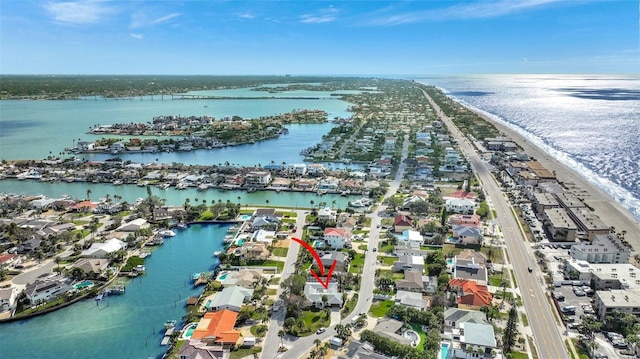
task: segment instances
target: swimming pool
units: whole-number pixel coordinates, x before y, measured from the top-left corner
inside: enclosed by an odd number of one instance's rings
[[[183,334],[183,339],[190,339],[193,333],[197,326],[197,323],[193,323],[186,327],[186,329]]]
[[[313,242],[313,248],[324,248],[325,246],[325,242],[321,240],[317,240]]]
[[[78,290],[87,288],[92,286],[95,284],[91,281],[87,280],[80,283],[75,284],[73,287]]]
[[[248,220],[253,216],[251,215],[242,215],[241,219],[244,221]]]
[[[441,359],[448,359],[448,355],[449,349],[450,344],[448,343],[441,343]]]
[[[228,272],[224,272],[222,273],[218,276],[218,280],[221,281],[225,279],[226,279],[226,278],[228,274]]]
[[[244,240],[242,239],[238,239],[236,243],[238,246],[242,246],[244,244]]]

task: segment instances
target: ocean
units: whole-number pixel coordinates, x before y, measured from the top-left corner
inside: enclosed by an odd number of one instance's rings
[[[450,77],[426,76],[413,78],[419,82],[434,85],[442,89],[455,100],[484,113],[514,129],[555,158],[572,168],[603,190],[631,212],[636,218],[640,219],[640,78],[636,75],[486,75],[468,76]]]

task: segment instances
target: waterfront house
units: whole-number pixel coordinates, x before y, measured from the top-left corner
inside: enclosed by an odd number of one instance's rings
[[[397,214],[394,218],[394,231],[397,233],[402,233],[403,231],[412,229],[412,219],[410,216],[402,214]]]
[[[238,271],[233,271],[227,272],[227,275],[221,281],[222,286],[226,288],[226,287],[237,286],[252,289],[254,285],[262,276],[262,271],[257,269],[241,269]]]
[[[244,303],[250,300],[253,294],[254,289],[237,286],[231,286],[229,287],[225,287],[221,292],[217,292],[207,307],[209,311],[223,310],[227,309],[232,311],[239,312]]]
[[[16,304],[16,300],[20,292],[17,287],[10,287],[8,288],[0,288],[0,312],[10,311],[14,309]]]
[[[118,228],[117,227],[117,231],[126,232],[135,232],[149,227],[149,225],[145,219],[143,218],[138,218],[123,224]]]
[[[262,188],[268,186],[272,179],[270,172],[266,171],[251,171],[246,174],[245,179],[245,186],[252,187],[260,187]]]
[[[107,258],[110,253],[114,253],[120,250],[127,248],[127,244],[124,242],[114,238],[113,238],[101,243],[93,243],[90,248],[82,251],[81,256],[89,258]]]
[[[248,243],[244,243],[240,248],[236,249],[236,255],[248,261],[260,261],[269,259],[270,253],[268,248],[268,244],[264,242],[252,242]]]
[[[272,230],[276,231],[279,227],[281,222],[280,217],[276,215],[275,209],[271,208],[272,209],[264,208],[260,208],[255,211],[250,221],[250,225],[252,230],[254,231],[259,229]]]
[[[319,222],[324,223],[332,222],[336,222],[336,218],[337,212],[332,209],[328,207],[324,208],[322,208],[318,210],[318,216],[317,218]]]
[[[397,290],[395,297],[395,305],[401,305],[415,309],[422,310],[426,310],[428,307],[427,302],[422,296],[421,292],[414,292],[401,290]]]
[[[191,341],[200,341],[211,346],[221,345],[224,348],[230,348],[238,344],[241,335],[240,331],[234,329],[235,324],[239,313],[228,310],[221,310],[213,312],[207,312],[200,321],[191,336]]]
[[[338,284],[334,281],[329,283],[328,287],[324,288],[322,284],[318,283],[314,278],[313,282],[306,282],[304,289],[304,294],[308,304],[318,308],[324,308],[324,303],[322,298],[326,297],[327,301],[326,303],[328,307],[339,308],[343,306],[342,294],[338,290]]]
[[[338,228],[328,227],[330,228],[325,228],[324,233],[324,239],[327,245],[333,249],[342,249],[346,247],[350,246],[351,233],[346,230],[347,229],[342,228]]]
[[[311,191],[315,190],[318,181],[316,179],[308,178],[303,178],[298,180],[293,184],[293,188],[298,190],[307,191]]]
[[[307,165],[303,163],[299,163],[301,164],[288,164],[286,167],[286,172],[291,176],[304,176],[307,172]]]
[[[61,276],[56,276],[43,280],[37,280],[33,283],[27,285],[25,289],[25,293],[28,300],[33,304],[47,302],[64,294],[71,288],[72,280]]]
[[[475,280],[459,279],[449,279],[448,290],[454,293],[458,296],[456,301],[459,309],[480,310],[484,306],[491,307],[492,300],[493,298],[486,285],[479,285]]]
[[[425,264],[424,257],[419,255],[404,255],[399,257],[397,261],[393,263],[392,268],[392,272],[399,272],[407,270],[413,270],[417,271],[421,273],[424,271],[424,266]]]
[[[109,150],[113,153],[117,153],[125,151],[126,149],[124,142],[114,142],[109,148]]]
[[[79,258],[72,266],[72,268],[78,268],[82,269],[87,276],[91,278],[96,278],[105,272],[110,262],[106,259],[98,258]]]
[[[312,163],[314,164],[309,164],[307,167],[307,174],[311,176],[321,176],[325,173],[325,168],[324,164],[318,163]]]
[[[214,346],[210,346],[205,343],[199,341],[193,340],[189,340],[180,347],[178,354],[178,358],[183,359],[230,359],[230,350],[219,345]]]

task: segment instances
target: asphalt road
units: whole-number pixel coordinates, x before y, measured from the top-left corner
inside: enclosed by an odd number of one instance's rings
[[[424,94],[457,141],[460,149],[469,161],[474,172],[482,184],[487,196],[492,200],[497,217],[494,221],[502,228],[505,240],[508,255],[514,271],[518,287],[522,293],[523,301],[534,337],[534,342],[539,358],[569,359],[559,328],[553,317],[552,310],[545,296],[542,274],[538,272],[526,241],[514,216],[509,203],[492,176],[486,163],[480,157],[470,143],[430,97],[423,90]],[[529,274],[528,267],[532,268],[534,272]]]
[[[358,302],[350,315],[341,321],[342,325],[350,324],[352,318],[362,312],[368,312],[372,302],[373,291],[375,283],[375,268],[377,257],[377,253],[372,250],[377,247],[380,231],[378,227],[381,220],[377,213],[386,209],[385,205],[379,204],[368,217],[372,218],[368,242],[364,268],[361,279]],[[336,335],[333,325],[322,334],[313,334],[309,336],[300,338],[287,338],[285,344],[289,349],[280,356],[283,359],[296,359],[304,357],[305,353],[313,347],[315,338],[324,341]],[[404,161],[408,156],[409,138],[405,135],[401,159],[396,176],[393,181],[390,182],[390,186],[384,198],[385,199],[396,193],[402,181],[405,169],[405,165]],[[274,358],[273,353],[277,350],[278,344],[271,348],[269,343],[276,343],[267,339],[263,350],[262,359],[269,359]],[[273,329],[274,325],[270,325],[269,332],[272,336],[272,330],[276,334],[275,338],[278,339],[277,332],[281,327]],[[284,319],[284,311],[280,314]],[[297,228],[303,228],[299,223]],[[299,248],[299,244],[294,246]],[[272,338],[268,334],[267,338]]]

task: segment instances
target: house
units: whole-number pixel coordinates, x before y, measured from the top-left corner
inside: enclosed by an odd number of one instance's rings
[[[220,345],[224,348],[230,348],[238,344],[241,335],[240,331],[234,329],[235,324],[237,319],[238,313],[230,310],[221,310],[213,312],[207,312],[200,321],[191,336],[191,341],[197,340],[212,345]]]
[[[418,248],[424,241],[424,239],[420,233],[421,232],[410,230],[404,230],[401,236],[398,236],[398,240],[404,242],[409,242],[415,244],[417,244]]]
[[[8,288],[0,288],[0,312],[3,312],[12,310],[15,308],[16,302],[17,296],[18,298],[19,291],[17,287],[10,287]]]
[[[268,244],[272,243],[276,236],[276,232],[275,231],[271,231],[260,229],[256,230],[251,237],[251,241],[256,242],[263,242]]]
[[[476,227],[474,227],[463,225],[458,225],[452,228],[453,237],[457,243],[472,244],[482,244],[483,236],[480,229]]]
[[[270,252],[268,248],[268,244],[264,242],[251,242],[249,243],[244,243],[240,248],[236,249],[236,254],[248,261],[253,261],[266,260],[270,257]]]
[[[479,310],[484,306],[490,307],[493,298],[486,285],[480,285],[476,282],[472,280],[462,279],[449,279],[449,291],[457,293],[457,302],[458,308],[474,310]]]
[[[81,256],[91,258],[107,258],[108,254],[117,252],[118,251],[127,248],[127,244],[124,242],[114,238],[113,238],[101,243],[93,243],[90,248],[82,251]]]
[[[300,176],[304,176],[307,172],[307,165],[305,164],[290,164],[288,165],[287,166],[287,173],[290,175]]]
[[[225,287],[222,291],[215,294],[215,295],[207,307],[207,310],[211,311],[224,310],[231,310],[237,312],[239,312],[243,304],[251,299],[254,291],[253,289],[236,286],[231,286],[229,287]]]
[[[454,257],[458,260],[462,260],[473,261],[473,263],[476,263],[480,265],[485,265],[487,261],[487,257],[484,253],[475,251],[471,249],[465,249]]]
[[[230,359],[230,350],[221,346],[210,346],[205,343],[195,340],[189,340],[184,343],[180,348],[178,354],[178,358],[183,359]]]
[[[396,289],[398,290],[422,293],[422,292],[433,293],[437,290],[437,278],[423,275],[422,272],[414,270],[408,270],[404,272],[404,279],[400,279],[396,280]]]
[[[394,319],[388,318],[384,318],[379,320],[373,331],[379,335],[386,337],[397,343],[404,345],[411,345],[411,340],[404,337],[401,333],[404,327],[404,323],[400,321]]]
[[[406,230],[408,230],[412,229],[412,219],[410,216],[402,214],[397,214],[394,219],[394,230],[396,233],[400,233]]]
[[[42,239],[38,237],[34,236],[33,236],[24,242],[20,243],[17,247],[17,253],[22,254],[29,253],[33,251],[38,248],[41,244],[42,243]]]
[[[475,202],[465,199],[452,198],[454,199],[446,199],[446,209],[447,213],[471,214],[475,211]]]
[[[118,229],[117,227],[117,231],[128,232],[135,232],[149,227],[149,225],[145,219],[143,218],[138,218],[123,224]]]
[[[153,211],[153,220],[158,221],[169,220],[173,218],[171,214],[168,209],[169,208],[155,208]]]
[[[61,276],[58,276],[44,280],[37,280],[33,283],[26,286],[25,291],[27,299],[33,304],[47,302],[66,293],[71,288],[72,280]]]
[[[12,267],[22,262],[22,257],[14,253],[15,254],[0,254],[0,269],[5,269],[11,267]]]
[[[238,271],[234,271],[228,272],[225,278],[221,282],[222,286],[225,287],[238,286],[251,289],[254,285],[255,282],[259,280],[262,276],[261,270],[253,269],[241,269]]]
[[[448,222],[453,226],[460,225],[464,225],[476,227],[479,227],[481,219],[479,215],[475,214],[467,215],[469,214],[454,214],[449,217]]]
[[[421,274],[424,270],[424,263],[425,265],[424,257],[417,255],[405,255],[399,257],[398,261],[394,262],[392,268],[392,272],[398,272],[408,270],[412,270],[419,271]]]
[[[338,359],[391,359],[391,357],[375,352],[375,348],[368,342],[362,343],[352,338],[347,345],[346,350],[346,356],[339,356]]]
[[[84,273],[91,277],[96,277],[103,273],[109,265],[109,261],[107,259],[95,258],[79,258],[71,267],[82,269]]]
[[[326,208],[322,208],[318,210],[318,221],[322,223],[335,222],[336,222],[336,218],[337,212],[332,209],[328,207]]]
[[[348,269],[348,257],[346,253],[336,251],[332,251],[323,255],[321,258],[321,262],[326,269],[328,269],[332,266],[334,261],[337,263],[335,267],[334,272],[346,272]]]
[[[270,172],[266,171],[251,171],[246,174],[245,179],[245,185],[253,187],[264,187],[268,186],[272,179]]]
[[[268,209],[260,208],[255,211],[251,220],[250,219],[251,230],[264,229],[277,230],[279,227],[281,222],[280,218],[276,214],[275,209]]]
[[[476,263],[474,258],[468,259],[469,260],[461,259],[456,256],[453,260],[452,267],[452,272],[453,278],[466,279],[473,280],[482,285],[486,285],[488,281],[488,275],[486,267],[482,264]]]
[[[329,227],[324,229],[324,239],[328,246],[334,249],[342,249],[350,246],[350,242],[351,234],[346,229],[342,228],[337,228]]]
[[[411,292],[410,291],[398,290],[395,297],[395,304],[398,305],[398,304],[402,305],[416,309],[422,310],[426,310],[428,308],[427,303],[423,298],[421,293]]]
[[[450,349],[451,354],[453,358],[467,359],[476,358],[493,358],[492,353],[497,347],[494,330],[492,324],[484,324],[468,322],[460,324],[459,334],[454,336],[454,340]]]
[[[469,322],[473,323],[488,324],[487,318],[485,313],[481,311],[471,310],[462,309],[453,307],[454,308],[447,308],[444,313],[444,333],[451,331],[453,329],[460,329],[460,324]]]
[[[309,304],[318,308],[324,308],[325,304],[323,301],[323,297],[325,297],[327,306],[334,308],[339,308],[343,306],[342,294],[338,290],[338,286],[336,282],[330,282],[327,288],[314,280],[314,282],[306,282],[304,289],[304,294]]]

